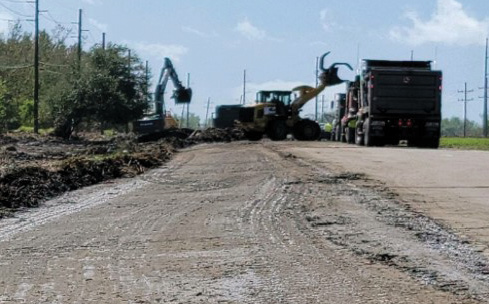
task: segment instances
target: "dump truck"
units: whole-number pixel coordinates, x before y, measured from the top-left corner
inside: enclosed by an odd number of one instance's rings
[[[431,61],[398,61],[376,60],[363,60],[362,69],[360,76],[348,86],[345,112],[342,120],[343,132],[348,139],[348,135],[355,135],[355,143],[359,145],[371,146],[396,145],[402,140],[406,140],[409,146],[435,148],[439,146],[441,119],[442,72],[431,69]]]

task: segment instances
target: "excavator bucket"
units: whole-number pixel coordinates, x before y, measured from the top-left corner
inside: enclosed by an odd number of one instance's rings
[[[353,70],[353,69],[350,64],[346,63],[336,63],[332,64],[329,68],[325,68],[324,65],[324,58],[331,52],[326,52],[328,53],[323,54],[320,59],[320,64],[319,66],[322,72],[320,76],[322,83],[327,85],[328,86],[332,86],[345,82],[345,80],[340,79],[338,75],[338,66],[345,66],[351,70]]]
[[[192,95],[192,91],[191,88],[181,88],[183,89],[178,89],[174,90],[172,98],[174,98],[176,104],[180,104],[189,103],[191,102]]]

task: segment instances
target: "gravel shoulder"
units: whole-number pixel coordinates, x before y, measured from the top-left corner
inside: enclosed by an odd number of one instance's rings
[[[482,303],[489,296],[489,284],[485,272],[486,258],[450,230],[399,201],[393,193],[369,184],[364,175],[336,171],[327,165],[322,165],[312,156],[301,156],[303,145],[297,143],[235,142],[227,144],[200,145],[183,150],[165,165],[133,179],[124,179],[75,191],[48,202],[40,208],[17,213],[15,217],[0,222],[0,303],[200,303]]]

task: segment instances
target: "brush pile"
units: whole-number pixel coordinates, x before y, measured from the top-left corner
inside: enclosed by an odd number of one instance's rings
[[[10,211],[26,207],[37,207],[43,201],[63,193],[116,178],[125,177],[133,177],[146,171],[151,168],[157,167],[168,161],[178,149],[185,148],[199,143],[218,142],[227,142],[244,138],[242,132],[238,130],[209,129],[201,131],[196,131],[185,129],[173,129],[161,134],[137,138],[132,136],[121,136],[106,140],[87,140],[61,141],[55,138],[25,135],[0,136],[0,218]]]

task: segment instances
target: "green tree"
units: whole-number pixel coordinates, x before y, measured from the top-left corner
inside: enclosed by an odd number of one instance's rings
[[[144,69],[138,57],[133,53],[130,64],[127,57],[128,49],[117,45],[109,45],[107,49],[95,48],[88,54],[86,63],[78,79],[74,79],[71,89],[58,95],[54,103],[57,107],[57,111],[61,113],[56,123],[55,134],[65,138],[70,136],[76,126],[83,121],[95,121],[102,125],[104,124],[123,125],[138,118],[142,117],[147,107],[146,77],[143,73]]]

